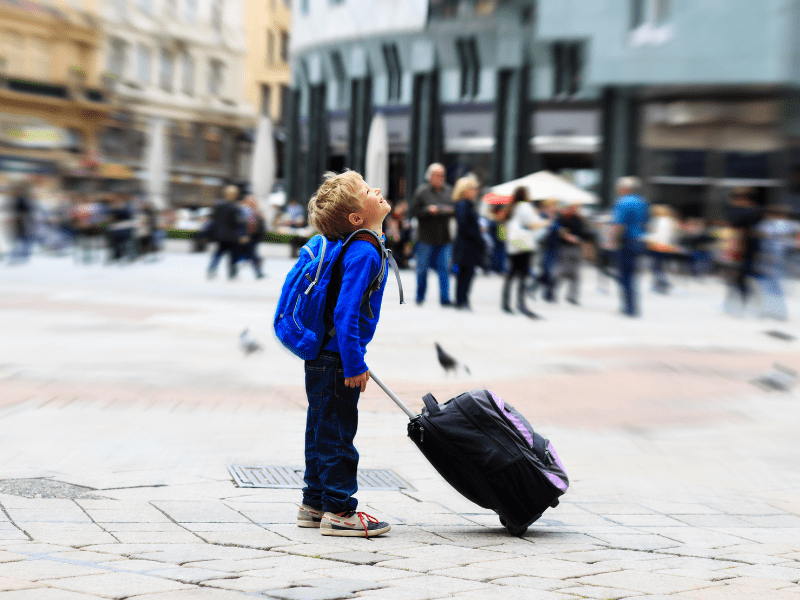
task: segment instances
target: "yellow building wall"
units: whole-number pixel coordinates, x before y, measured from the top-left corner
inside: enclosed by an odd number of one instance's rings
[[[246,37],[245,84],[245,99],[254,106],[259,114],[261,113],[262,97],[262,85],[268,85],[270,89],[270,115],[273,121],[278,121],[282,110],[281,85],[290,85],[290,76],[289,63],[281,59],[281,33],[289,35],[291,30],[291,10],[283,0],[244,0],[245,30]]]

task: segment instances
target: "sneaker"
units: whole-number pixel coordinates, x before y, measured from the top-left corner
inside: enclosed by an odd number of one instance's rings
[[[323,511],[314,508],[305,504],[301,504],[298,511],[297,520],[297,524],[299,527],[310,528],[319,528],[323,515]]]
[[[388,523],[379,521],[373,517],[363,512],[349,511],[350,512],[337,513],[325,512],[320,527],[320,531],[322,535],[334,536],[365,537],[367,538],[381,535],[389,531],[391,527]]]

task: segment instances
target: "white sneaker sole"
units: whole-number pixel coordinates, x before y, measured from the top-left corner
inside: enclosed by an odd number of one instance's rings
[[[318,521],[300,520],[299,518],[297,521],[297,526],[303,528],[320,528],[321,523]]]
[[[363,528],[361,529],[335,529],[331,527],[326,527],[320,526],[320,532],[322,535],[329,536],[358,537],[367,537],[366,533]],[[378,529],[372,530],[369,533],[369,537],[374,537],[385,533],[391,530],[391,526],[387,525],[386,527]]]

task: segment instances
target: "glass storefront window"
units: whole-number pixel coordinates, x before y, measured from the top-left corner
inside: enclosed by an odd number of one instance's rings
[[[653,152],[654,170],[653,174],[657,176],[686,177],[705,177],[707,173],[707,152],[700,150],[660,150]]]
[[[770,153],[740,152],[728,152],[724,154],[723,165],[723,173],[726,178],[741,179],[770,179]]]

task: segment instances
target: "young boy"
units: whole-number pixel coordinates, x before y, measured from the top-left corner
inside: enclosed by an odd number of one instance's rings
[[[316,359],[305,362],[306,389],[309,403],[305,442],[305,486],[297,520],[298,526],[320,528],[322,535],[372,537],[388,532],[391,525],[356,510],[358,453],[353,444],[358,422],[357,402],[369,379],[368,368],[364,361],[366,346],[373,337],[379,317],[385,282],[369,298],[373,317],[368,318],[361,306],[361,300],[370,283],[380,270],[382,258],[369,241],[355,239],[345,250],[340,266],[341,288],[333,313],[335,334]],[[369,187],[357,172],[347,171],[341,174],[327,173],[324,182],[309,203],[309,221],[318,231],[329,238],[342,238],[359,229],[370,229],[383,238],[382,224],[390,209],[379,189]]]

